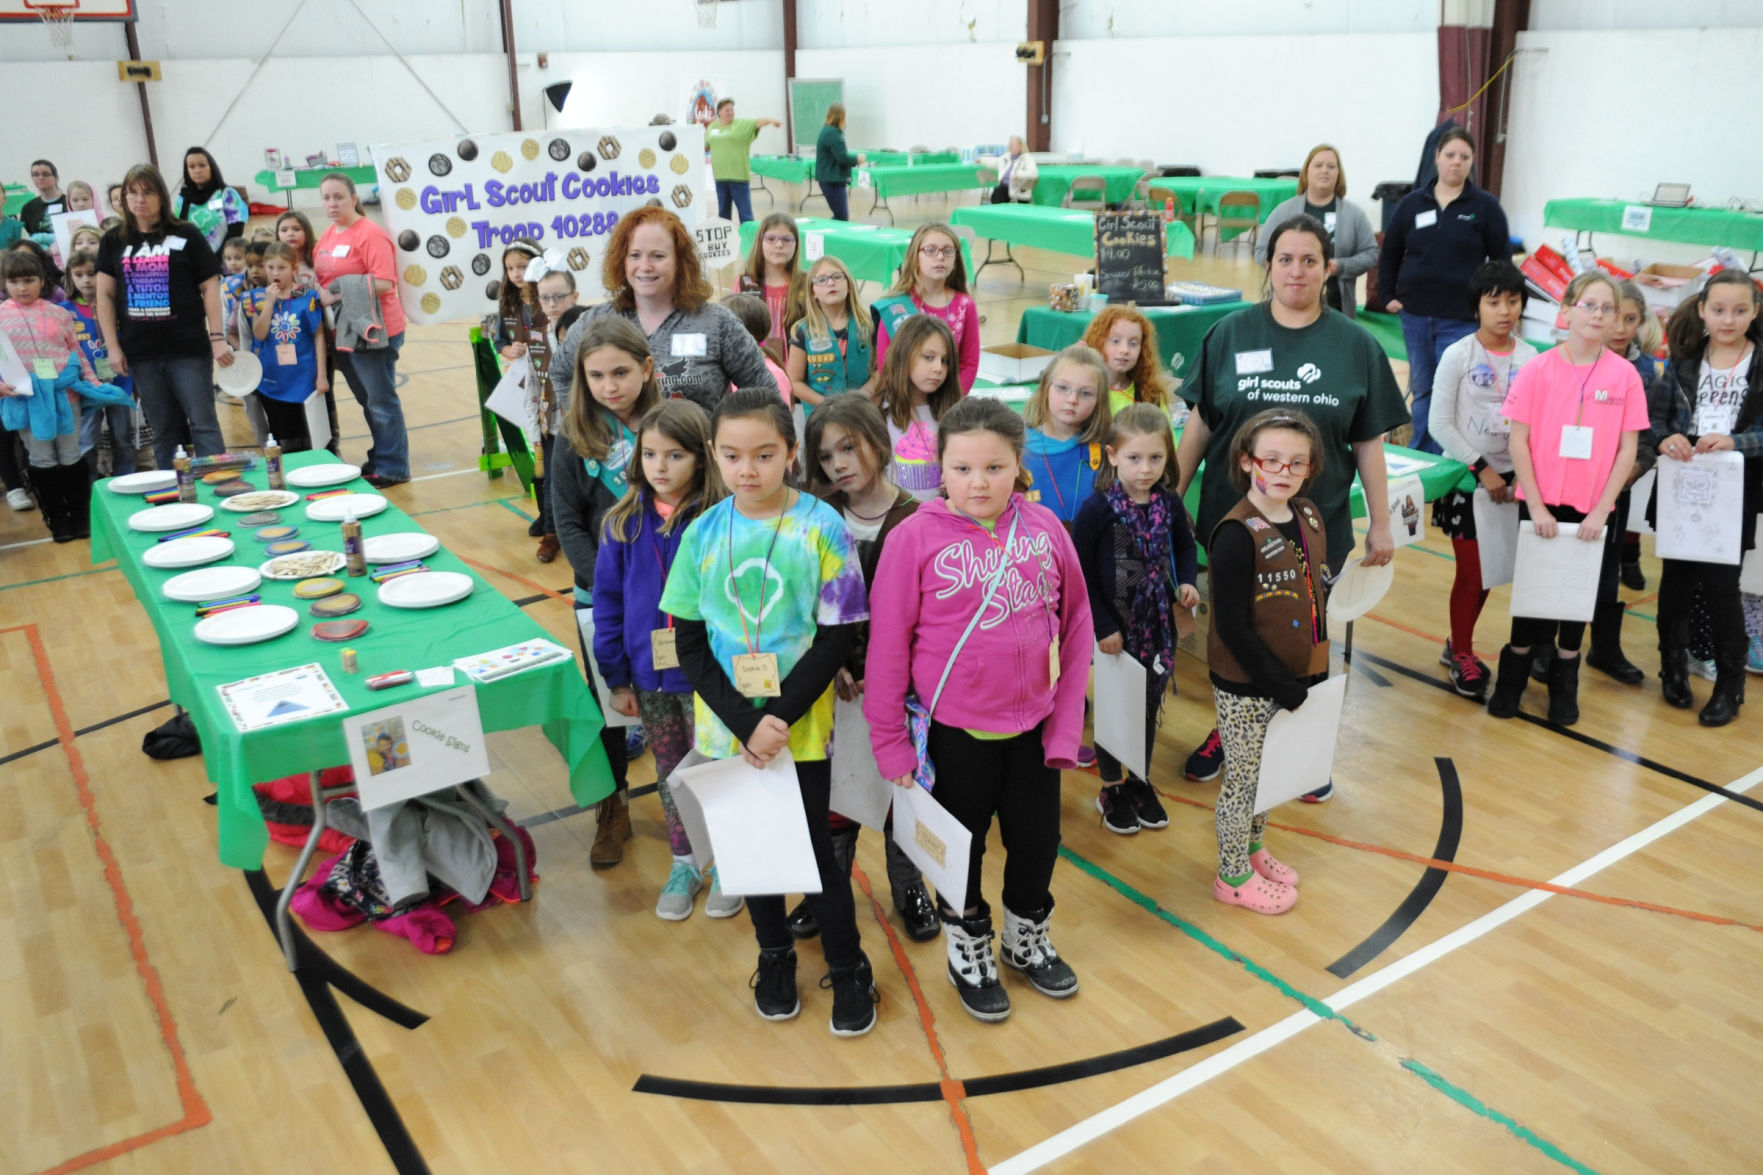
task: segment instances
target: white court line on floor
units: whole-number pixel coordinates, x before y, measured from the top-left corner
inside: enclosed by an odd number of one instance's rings
[[[28,547],[51,542],[53,538],[47,537],[34,540],[23,541],[2,545],[0,545],[0,550],[8,550]]]
[[[411,483],[459,476],[471,473],[479,473],[483,471],[475,467],[462,468],[439,473],[425,475],[409,479]]]
[[[990,1175],[1024,1175],[1058,1159],[1274,1047],[1324,1019],[1313,1012],[1302,1009],[1209,1058],[1079,1122],[989,1168]],[[1550,891],[1532,890],[1405,957],[1344,988],[1320,1002],[1339,1012],[1411,975],[1556,896]],[[1572,887],[1727,802],[1724,795],[1707,795],[1551,879],[1553,885]],[[1727,790],[1741,795],[1763,780],[1762,766],[1730,785]]]

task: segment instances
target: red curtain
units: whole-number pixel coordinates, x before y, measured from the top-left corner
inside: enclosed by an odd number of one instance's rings
[[[1491,58],[1493,29],[1484,27],[1442,26],[1438,29],[1440,105],[1435,124],[1442,124],[1448,116],[1469,131],[1475,141],[1477,159],[1487,159],[1494,129],[1488,125],[1489,93],[1483,93],[1464,109],[1457,109],[1484,85],[1492,69]]]

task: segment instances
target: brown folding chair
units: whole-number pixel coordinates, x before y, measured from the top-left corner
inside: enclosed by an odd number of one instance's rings
[[[1099,175],[1080,175],[1074,178],[1062,202],[1064,208],[1082,208],[1094,211],[1106,210],[1107,204],[1106,179]]]
[[[1228,228],[1246,230],[1246,236],[1252,252],[1257,240],[1260,223],[1260,199],[1256,192],[1245,190],[1237,190],[1224,193],[1219,199],[1214,224],[1213,254],[1217,253],[1223,231]],[[1235,240],[1243,240],[1242,235]]]

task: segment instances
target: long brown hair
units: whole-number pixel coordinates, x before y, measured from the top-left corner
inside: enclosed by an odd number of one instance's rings
[[[186,223],[174,216],[170,193],[160,171],[151,164],[137,164],[129,169],[123,180],[124,212],[122,231],[123,239],[130,245],[140,244],[146,237],[127,201],[128,192],[137,188],[144,188],[154,193],[160,201],[159,221],[154,233],[162,237],[175,228],[184,227]]]
[[[521,306],[537,307],[535,283],[525,280],[518,287],[507,278],[507,259],[512,252],[526,255],[529,264],[542,255],[542,248],[538,243],[528,238],[516,238],[502,251],[503,274],[499,283],[498,298],[498,312],[501,319],[519,321]]]
[[[891,341],[882,367],[877,397],[887,418],[897,427],[903,429],[910,427],[913,417],[913,389],[911,381],[911,365],[928,337],[939,337],[946,349],[945,377],[939,387],[927,395],[926,402],[934,419],[940,421],[944,415],[963,399],[958,376],[958,358],[952,332],[941,319],[929,314],[916,314],[907,318]]]
[[[1108,304],[1098,313],[1084,333],[1083,342],[1105,356],[1105,345],[1115,326],[1123,322],[1128,322],[1138,327],[1141,333],[1140,357],[1128,377],[1134,389],[1135,401],[1167,408],[1171,390],[1169,381],[1162,368],[1156,330],[1151,320],[1132,304]]]
[[[1712,289],[1718,285],[1748,286],[1754,306],[1763,307],[1757,286],[1747,274],[1738,270],[1722,270],[1710,276],[1696,296],[1681,303],[1669,318],[1665,330],[1671,360],[1679,364],[1692,360],[1699,362],[1707,348],[1709,336],[1699,312],[1705,305]],[[1755,315],[1746,333],[1754,346],[1763,349],[1763,313]]]
[[[625,272],[626,259],[634,231],[645,225],[658,225],[669,235],[673,250],[676,274],[673,300],[675,308],[690,313],[702,309],[711,298],[712,288],[703,275],[694,237],[675,214],[664,208],[645,205],[622,217],[614,228],[608,243],[602,270],[602,281],[606,289],[612,291],[612,305],[619,310],[628,312],[635,309],[635,296],[626,279]]]
[[[1012,449],[1019,466],[1014,488],[1017,492],[1027,491],[1033,483],[1022,461],[1026,439],[1026,428],[1020,416],[1000,400],[989,397],[968,397],[957,404],[940,422],[937,440],[937,454],[939,466],[943,460],[948,441],[952,436],[981,431],[991,432],[1003,439]]]
[[[932,232],[943,234],[953,245],[955,250],[953,266],[945,283],[947,290],[963,293],[968,291],[966,270],[960,239],[949,225],[939,222],[927,222],[916,229],[911,237],[905,258],[889,294],[914,293],[918,282],[918,264],[919,252],[925,237]]]
[[[1309,470],[1301,490],[1310,487],[1322,471],[1325,463],[1324,447],[1320,432],[1313,420],[1303,412],[1289,409],[1270,409],[1253,416],[1241,426],[1231,441],[1228,458],[1230,483],[1238,490],[1246,493],[1249,485],[1249,476],[1242,468],[1242,457],[1253,459],[1253,449],[1260,433],[1272,429],[1285,429],[1300,433],[1308,439],[1311,450]]]
[[[877,476],[885,479],[892,458],[891,443],[881,411],[866,395],[841,394],[827,397],[808,419],[803,446],[803,464],[806,470],[805,487],[810,492],[823,497],[833,494],[837,488],[827,477],[818,455],[826,428],[839,427],[859,447],[868,450],[864,460],[873,466]]]
[[[354,180],[347,173],[340,171],[332,171],[323,176],[319,183],[320,190],[325,183],[336,181],[344,185],[352,198],[354,212],[359,216],[365,215],[362,205],[359,198]]]
[[[618,435],[607,421],[608,414],[592,396],[584,371],[586,358],[594,351],[610,346],[627,354],[639,365],[653,361],[652,353],[641,331],[628,320],[613,314],[602,314],[586,324],[576,351],[574,362],[574,393],[560,430],[578,456],[599,461],[607,457]],[[652,369],[633,407],[634,413],[643,418],[661,402],[658,383]]]
[[[277,217],[275,224],[275,235],[280,240],[280,228],[283,222],[291,220],[299,225],[304,235],[304,244],[297,251],[301,263],[309,269],[315,268],[315,253],[316,237],[311,222],[305,214],[297,210],[288,210]]]
[[[1175,496],[1179,473],[1174,436],[1167,416],[1153,404],[1134,403],[1113,416],[1105,444],[1107,448],[1118,450],[1129,438],[1140,436],[1161,436],[1165,448],[1166,464],[1164,473],[1155,486]],[[1105,458],[1095,477],[1095,489],[1104,492],[1118,482],[1118,471],[1113,460]]]
[[[692,453],[696,462],[692,484],[674,512],[662,522],[659,533],[666,534],[689,524],[691,520],[725,494],[710,448],[710,418],[698,404],[688,399],[666,400],[646,413],[636,429],[636,446],[626,470],[627,493],[608,513],[603,524],[603,539],[629,543],[641,530],[645,500],[655,495],[642,467],[641,454],[644,436],[653,431]]]

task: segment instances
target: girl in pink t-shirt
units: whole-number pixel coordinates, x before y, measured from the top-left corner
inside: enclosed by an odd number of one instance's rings
[[[976,305],[967,292],[967,273],[959,242],[952,228],[940,223],[926,223],[915,230],[896,281],[889,295],[879,300],[872,309],[877,328],[877,367],[883,366],[892,338],[899,333],[901,323],[913,314],[922,313],[938,318],[948,327],[956,345],[958,382],[963,396],[971,390],[977,376],[980,355],[979,318]]]
[[[1566,342],[1523,367],[1514,378],[1502,411],[1511,424],[1510,453],[1516,472],[1521,519],[1529,519],[1540,539],[1604,543],[1597,597],[1614,599],[1620,550],[1619,528],[1607,524],[1634,460],[1640,434],[1649,425],[1645,389],[1632,365],[1608,351],[1605,344],[1621,302],[1611,277],[1596,270],[1574,278],[1563,297],[1569,332]],[[1501,719],[1515,716],[1528,679],[1531,646],[1554,644],[1558,650],[1549,675],[1549,721],[1568,727],[1578,721],[1577,685],[1585,623],[1513,616],[1510,642],[1502,649],[1496,685],[1487,712]],[[1558,529],[1561,523],[1578,523],[1576,537]]]

